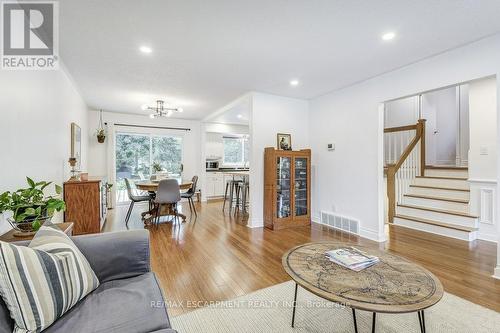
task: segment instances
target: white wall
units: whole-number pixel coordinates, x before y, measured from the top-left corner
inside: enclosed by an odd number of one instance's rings
[[[308,126],[309,118],[308,113],[309,105],[308,101],[304,100],[284,97],[261,93],[253,93],[251,97],[252,110],[251,114],[250,125],[251,156],[250,161],[250,217],[248,223],[249,227],[263,227],[263,200],[264,158],[264,148],[269,147],[276,147],[276,137],[277,133],[291,133],[292,145],[293,150],[309,148],[309,135]]]
[[[45,180],[52,181],[60,185],[69,178],[69,166],[67,161],[70,156],[71,122],[75,122],[81,127],[83,138],[87,136],[87,107],[69,76],[62,69],[57,71],[1,71],[0,78],[0,169],[0,192],[15,190],[26,185],[25,177],[29,176],[36,180]],[[86,140],[82,140],[82,166],[86,168],[88,156]],[[0,234],[11,228],[7,223],[0,218]],[[60,215],[53,218],[57,220],[61,219]]]
[[[496,125],[497,113],[497,82],[495,78],[491,78],[472,82],[469,86],[469,101],[470,125],[469,178],[471,194],[470,207],[472,214],[479,216],[479,229],[478,236],[483,239],[495,241],[499,225],[496,218],[497,212],[495,209],[496,195],[495,191],[497,176],[497,129]]]
[[[361,223],[361,235],[370,238],[381,241],[385,239],[383,227],[383,159],[379,153],[383,146],[381,112],[379,107],[382,102],[447,86],[500,73],[500,34],[471,44],[455,49],[335,92],[311,100],[309,121],[310,143],[313,153],[313,163],[319,166],[317,171],[318,189],[313,190],[313,201],[318,205],[312,213],[317,219],[320,210],[332,210],[359,219]],[[328,152],[325,147],[326,143],[335,140],[337,149],[333,152]]]
[[[385,103],[384,124],[384,128],[396,127],[416,124],[419,117],[418,96],[412,96],[404,98],[391,101]]]
[[[496,151],[497,141],[497,129],[496,125],[497,115],[497,95],[496,97],[497,82],[496,78],[490,78],[486,80],[481,80],[474,82],[469,85],[469,107],[470,145],[469,155],[470,157],[469,166],[469,178],[474,179],[493,180],[497,180],[497,155]]]
[[[152,119],[145,115],[110,112],[103,112],[103,121],[108,123],[108,127],[112,124],[125,124],[147,126],[190,128],[190,131],[184,131],[160,129],[140,128],[126,128],[127,131],[133,131],[145,133],[181,135],[183,138],[183,160],[184,168],[183,177],[190,178],[195,175],[200,175],[201,171],[200,128],[200,122],[198,121],[170,118],[158,118]],[[94,134],[99,124],[99,111],[91,110],[88,115],[90,131],[89,132],[89,154],[88,169],[89,175],[98,176],[105,176],[112,180],[108,165],[112,159],[108,155],[108,137],[105,144],[99,144]],[[119,130],[117,126],[116,130]]]
[[[205,132],[210,132],[226,134],[249,134],[249,126],[247,125],[226,124],[224,123],[204,123],[204,126]]]

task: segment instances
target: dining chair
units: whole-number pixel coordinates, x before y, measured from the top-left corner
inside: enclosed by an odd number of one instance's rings
[[[124,178],[125,182],[128,196],[131,202],[129,208],[127,212],[125,221],[127,226],[135,203],[141,202],[150,201],[150,197],[149,194],[142,193],[137,191],[134,184],[128,178]]]
[[[198,179],[198,176],[194,175],[192,179],[192,184],[188,191],[185,192],[181,194],[181,198],[189,199],[188,200],[191,214],[194,210],[195,217],[197,214],[196,208],[194,204],[193,197],[194,196],[196,192],[196,188]]]
[[[155,223],[159,225],[161,206],[165,204],[171,205],[174,211],[175,217],[178,221],[178,203],[181,199],[179,183],[176,179],[164,179],[159,182],[158,188],[154,202],[156,206]]]

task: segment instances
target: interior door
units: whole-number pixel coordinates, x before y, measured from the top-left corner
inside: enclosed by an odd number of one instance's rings
[[[457,87],[452,87],[427,93],[422,95],[422,115],[426,122],[426,165],[455,165],[456,161],[456,154],[458,138],[459,110],[459,106],[457,98]]]

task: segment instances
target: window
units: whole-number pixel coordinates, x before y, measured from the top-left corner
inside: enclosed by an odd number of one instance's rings
[[[244,137],[223,137],[224,154],[223,157],[223,165],[238,166],[243,166],[248,163],[249,153],[249,149],[248,138]]]
[[[128,178],[134,181],[150,179],[151,175],[156,173],[156,167],[174,177],[180,177],[182,172],[182,137],[170,135],[160,135],[133,133],[117,133],[115,137],[116,183],[115,189],[117,194],[117,203],[127,202],[128,198],[124,179]]]

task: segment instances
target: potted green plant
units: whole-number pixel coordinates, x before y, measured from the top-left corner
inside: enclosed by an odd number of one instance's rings
[[[65,202],[58,197],[62,191],[61,186],[55,185],[55,191],[58,196],[46,196],[43,191],[53,183],[44,181],[36,182],[27,176],[28,187],[19,189],[13,192],[8,191],[0,194],[0,214],[6,212],[12,212],[12,217],[7,219],[11,225],[18,233],[23,235],[35,233],[43,223],[50,220],[55,212],[66,210]]]
[[[97,137],[98,143],[103,143],[105,142],[106,134],[105,129],[99,129],[96,131],[96,135]]]
[[[161,164],[158,162],[154,162],[152,166],[154,173],[157,173],[162,171],[163,170]]]
[[[99,112],[99,126],[97,130],[96,129],[96,134],[98,142],[99,143],[104,143],[105,141],[106,135],[106,131],[104,127],[103,117],[103,113],[102,108]]]

